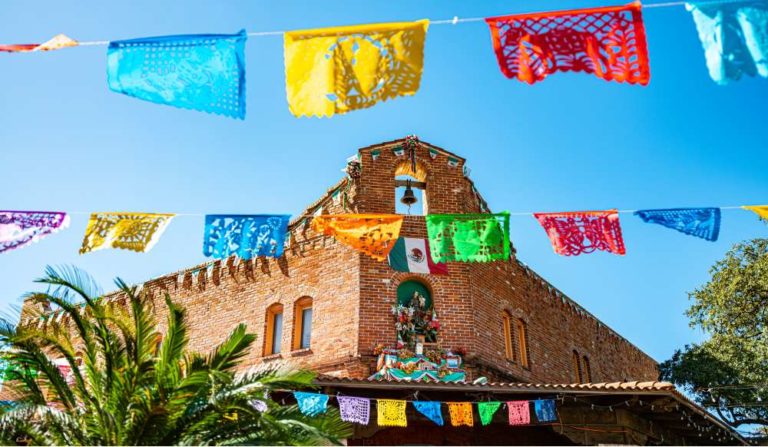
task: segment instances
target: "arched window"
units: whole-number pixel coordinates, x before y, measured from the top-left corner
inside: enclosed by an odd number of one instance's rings
[[[281,346],[283,322],[283,304],[275,303],[268,308],[266,314],[265,341],[264,356],[279,354],[281,351]]]
[[[503,327],[503,331],[505,350],[505,355],[506,359],[511,361],[515,361],[515,350],[513,337],[512,324],[512,318],[508,312],[504,311],[502,314]]]
[[[575,383],[583,383],[582,376],[582,371],[580,363],[580,357],[577,351],[573,349],[572,354],[572,364]]]
[[[587,356],[586,355],[582,357],[583,363],[583,370],[584,380],[588,383],[592,383],[591,368],[590,362]]]
[[[426,190],[427,186],[426,179],[427,174],[420,162],[416,162],[416,171],[413,171],[411,161],[399,163],[396,169],[395,176],[395,209],[397,214],[420,215],[426,215],[428,211]],[[410,206],[401,202],[401,199],[409,187],[417,201]]]
[[[294,350],[310,348],[312,324],[312,319],[313,309],[312,304],[313,302],[311,297],[303,297],[296,301],[294,306],[293,345]]]
[[[526,324],[520,318],[515,321],[516,334],[518,345],[520,362],[521,366],[525,368],[529,368],[529,361],[527,343],[527,331]]]

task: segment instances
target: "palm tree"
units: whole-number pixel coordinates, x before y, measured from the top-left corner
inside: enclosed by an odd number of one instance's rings
[[[226,339],[208,355],[187,352],[188,332],[184,309],[173,303],[166,293],[167,326],[163,336],[159,331],[151,296],[116,279],[122,300],[102,298],[93,280],[78,269],[47,267],[45,276],[37,281],[48,286],[47,292],[27,295],[36,302],[58,307],[64,318],[48,318],[43,328],[21,324],[17,327],[6,319],[0,319],[0,344],[6,345],[5,360],[11,367],[6,369],[6,386],[12,386],[17,396],[16,405],[0,415],[0,442],[12,442],[20,437],[35,445],[132,445],[225,444],[300,445],[338,443],[350,434],[349,426],[340,420],[337,410],[330,408],[324,415],[304,416],[295,405],[281,405],[276,399],[290,390],[312,386],[313,373],[263,365],[237,374],[236,369],[255,340],[243,324],[238,325]],[[61,364],[69,369],[67,376],[60,371]]]

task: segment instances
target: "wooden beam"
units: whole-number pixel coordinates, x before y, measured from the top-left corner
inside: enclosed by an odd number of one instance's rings
[[[420,189],[425,190],[427,185],[426,182],[414,181],[410,181],[410,184],[412,188]],[[409,181],[407,180],[395,180],[395,186],[398,187],[405,187],[407,186]]]

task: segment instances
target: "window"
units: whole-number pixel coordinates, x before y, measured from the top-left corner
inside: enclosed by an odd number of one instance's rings
[[[529,362],[527,346],[527,332],[525,323],[521,319],[517,319],[515,322],[515,326],[518,345],[521,365],[525,368],[529,368]]]
[[[503,330],[505,349],[505,355],[506,359],[511,361],[515,361],[515,354],[513,338],[512,325],[512,321],[511,317],[507,312],[503,312]]]
[[[583,372],[584,378],[587,383],[591,383],[592,381],[591,370],[591,366],[589,360],[587,356],[583,356]]]
[[[312,299],[309,297],[304,297],[296,301],[294,308],[294,322],[293,345],[294,350],[310,348],[312,324],[312,315],[313,311],[312,306]]]
[[[573,349],[572,354],[572,363],[575,383],[583,383],[582,376],[582,371],[580,363],[580,357],[577,351]]]
[[[278,354],[281,352],[281,347],[283,320],[283,308],[282,304],[272,304],[267,310],[266,323],[264,356]]]
[[[427,209],[427,196],[426,191],[427,185],[426,181],[427,173],[422,163],[417,161],[416,166],[416,170],[414,173],[411,161],[405,161],[398,165],[395,172],[395,209],[397,214],[416,215],[425,215],[428,213]],[[409,185],[416,202],[409,206],[400,201]]]

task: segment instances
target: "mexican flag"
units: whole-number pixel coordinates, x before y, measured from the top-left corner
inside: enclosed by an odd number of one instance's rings
[[[428,241],[424,239],[399,237],[389,254],[389,264],[395,271],[434,274],[448,274],[447,265],[440,263],[434,263],[431,256],[429,248]]]

